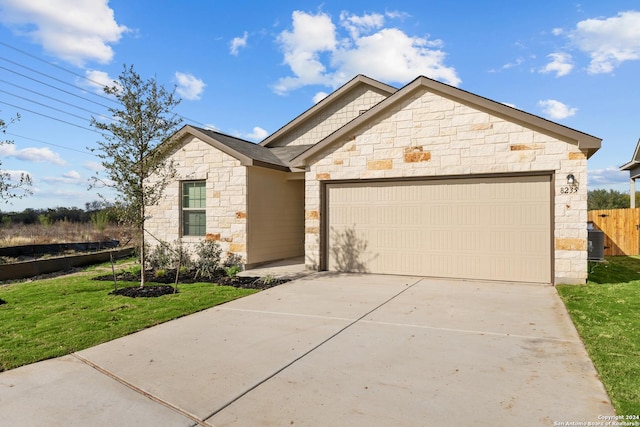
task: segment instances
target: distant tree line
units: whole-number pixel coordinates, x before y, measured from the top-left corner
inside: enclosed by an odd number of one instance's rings
[[[81,209],[76,207],[61,207],[42,209],[36,209],[28,208],[20,212],[6,212],[0,211],[0,224],[4,225],[19,224],[29,225],[34,224],[49,225],[60,221],[64,221],[76,223],[87,223],[95,221],[96,214],[100,213],[107,216],[108,222],[114,223],[117,222],[117,216],[114,208],[111,204],[99,201],[85,203],[85,209]]]
[[[594,190],[588,191],[588,210],[612,209],[629,208],[630,206],[630,198],[629,194],[624,193],[611,189],[607,190],[603,189]],[[640,193],[636,192],[635,196],[636,204],[635,206],[640,207]]]

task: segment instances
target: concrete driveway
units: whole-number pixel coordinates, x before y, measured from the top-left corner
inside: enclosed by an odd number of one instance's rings
[[[596,422],[615,413],[594,368],[553,286],[444,280],[394,276],[317,274],[68,356],[0,373],[0,416],[6,425],[63,426],[228,426],[420,426],[463,425],[486,426],[553,426],[568,422]]]

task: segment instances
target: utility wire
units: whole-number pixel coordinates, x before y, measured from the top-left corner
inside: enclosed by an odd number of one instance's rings
[[[102,83],[87,77],[63,67],[50,61],[48,61],[30,53],[1,41],[0,40],[0,44],[6,47],[21,53],[32,58],[73,75],[81,78],[93,84],[100,86],[104,86]]]
[[[28,70],[39,75],[41,75],[50,79],[71,87],[85,91],[87,89],[82,88],[58,78],[39,71],[4,57],[0,56],[0,60],[10,63],[21,68]],[[97,94],[93,92],[87,92],[92,95],[109,101],[114,103],[118,103],[118,101],[102,95]]]
[[[92,103],[99,105],[105,108],[112,108],[109,106],[105,105],[98,102],[81,96],[58,87],[26,75],[2,66],[0,66],[0,69],[2,69],[25,78],[54,89],[67,94],[86,101]]]
[[[89,128],[70,122],[54,117],[35,111],[22,107],[9,103],[0,100],[0,104],[8,105],[9,106],[20,110],[25,111],[44,117],[66,124],[85,130],[89,131],[103,135],[102,133],[94,129]]]
[[[67,150],[90,155],[95,157],[99,157],[97,155],[88,150],[81,150],[69,147],[64,146],[38,139],[16,134],[9,132],[5,132],[5,134],[14,137],[32,141],[52,146]]]
[[[59,69],[101,87],[105,87],[102,83],[72,71],[59,65],[38,57],[25,51],[10,45],[4,42],[0,41],[0,45],[7,47],[39,61]],[[42,75],[78,89],[85,91],[86,89],[77,86],[66,82],[49,75],[30,68],[0,56],[1,59]],[[176,114],[177,116],[186,121],[203,126],[207,126],[203,122],[190,118],[180,114]],[[105,96],[90,92],[93,95],[110,101],[114,103],[119,103],[119,101]],[[107,108],[111,108],[94,101],[90,101]],[[28,78],[30,78],[19,73],[15,72],[15,73],[23,76]],[[14,72],[14,71],[1,67],[0,67],[9,71]]]
[[[55,111],[80,119],[84,121],[91,122],[91,120],[83,116],[77,115],[55,107],[27,98],[7,91],[0,89],[0,92],[23,100]]]
[[[98,116],[105,116],[105,113],[98,113],[88,109],[84,108],[72,103],[64,101],[54,97],[43,94],[31,89],[0,79],[0,82],[10,85],[23,90],[45,98],[51,99],[52,100],[72,107],[92,114]]]

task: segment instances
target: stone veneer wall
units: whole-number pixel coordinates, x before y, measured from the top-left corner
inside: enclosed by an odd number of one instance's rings
[[[394,107],[383,116],[375,119],[354,132],[352,136],[335,144],[310,160],[306,175],[305,206],[305,254],[309,268],[317,268],[320,261],[320,182],[326,180],[458,175],[510,173],[540,171],[555,171],[555,193],[552,200],[555,223],[553,229],[555,258],[554,267],[556,283],[584,283],[587,276],[587,156],[577,146],[489,114],[421,89]],[[568,173],[575,175],[579,191],[571,194],[562,194],[560,187],[565,186]]]
[[[358,116],[362,111],[366,111],[386,98],[389,94],[384,94],[373,90],[368,86],[363,86],[350,92],[334,103],[317,113],[309,122],[298,128],[280,140],[273,146],[302,145],[314,144],[321,140],[344,125]]]
[[[176,148],[171,156],[177,165],[178,180],[171,184],[165,191],[165,196],[159,204],[148,209],[151,219],[147,220],[146,227],[156,237],[171,244],[179,238],[190,247],[205,239],[217,240],[225,253],[230,252],[235,253],[246,259],[246,204],[247,168],[241,165],[240,161],[193,137],[188,135]],[[193,180],[206,180],[206,237],[181,236],[181,182]],[[148,239],[151,246],[158,243],[153,239]]]

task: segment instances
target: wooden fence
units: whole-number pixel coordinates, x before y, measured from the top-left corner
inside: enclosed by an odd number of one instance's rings
[[[640,208],[629,209],[592,210],[588,212],[588,221],[593,223],[596,227],[604,232],[605,238],[605,255],[640,255]]]

